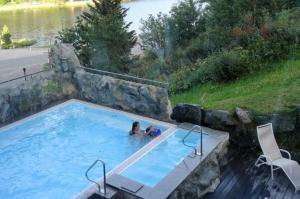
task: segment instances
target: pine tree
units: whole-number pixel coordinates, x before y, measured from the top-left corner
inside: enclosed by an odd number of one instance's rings
[[[5,25],[4,24],[1,36],[1,48],[6,49],[10,48],[12,45],[11,35],[7,26]]]
[[[76,50],[76,52],[82,64],[89,67],[118,72],[128,72],[130,59],[131,49],[136,43],[135,31],[129,31],[130,23],[125,23],[124,18],[126,17],[128,9],[123,8],[121,5],[121,0],[93,0],[93,5],[89,5],[89,11],[83,13],[77,20],[73,28],[65,30],[60,33],[59,39],[65,42],[72,43]]]

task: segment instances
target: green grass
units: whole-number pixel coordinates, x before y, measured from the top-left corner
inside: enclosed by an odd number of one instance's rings
[[[184,93],[172,96],[171,97],[171,101],[173,106],[179,103],[190,103],[199,104],[208,109],[220,109],[233,111],[237,107],[241,107],[260,113],[269,113],[289,110],[292,107],[300,103],[300,56],[299,55],[294,60],[290,60],[274,64],[270,69],[255,73],[234,82],[223,84],[213,84],[209,83],[196,86],[190,90]]]

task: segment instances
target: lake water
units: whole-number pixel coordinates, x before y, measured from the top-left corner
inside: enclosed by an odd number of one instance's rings
[[[71,27],[74,23],[77,17],[85,10],[87,10],[86,6],[78,6],[76,7],[64,7],[32,9],[18,10],[6,11],[0,12],[0,27],[2,28],[5,23],[8,26],[14,38],[29,38],[34,39],[38,41],[37,45],[39,46],[48,45],[54,38],[58,31],[59,31],[63,28]],[[139,32],[140,23],[141,19],[146,19],[150,13],[151,14],[155,15],[160,12],[168,13],[172,6],[179,2],[177,0],[139,0],[126,3],[122,4],[125,8],[129,8],[128,14],[126,18],[126,22],[133,22],[130,28]]]

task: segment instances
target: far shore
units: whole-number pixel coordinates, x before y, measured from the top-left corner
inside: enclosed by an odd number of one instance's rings
[[[8,11],[15,10],[28,9],[45,8],[60,7],[64,7],[73,6],[71,7],[79,6],[83,6],[89,3],[92,3],[92,1],[79,1],[75,2],[67,2],[63,4],[47,3],[28,3],[12,5],[4,6],[0,7],[0,11]]]
[[[72,2],[67,2],[62,4],[50,3],[27,3],[12,5],[0,6],[0,12],[3,11],[19,10],[28,9],[46,8],[61,7],[69,7],[84,6],[88,4],[92,4],[94,2],[90,1],[74,1]],[[122,2],[128,2],[131,0],[122,0]]]

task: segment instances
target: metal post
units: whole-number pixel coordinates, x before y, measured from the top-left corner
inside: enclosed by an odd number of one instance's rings
[[[104,162],[103,165],[103,169],[104,183],[104,194],[105,196],[107,192],[106,191],[106,168]]]
[[[200,148],[201,146],[200,150],[200,154],[202,157],[203,153],[203,133],[202,126],[199,127],[201,128],[200,135],[201,138],[200,139],[201,144],[200,142],[201,145]]]
[[[26,68],[24,66],[23,71],[25,80],[26,82]]]

